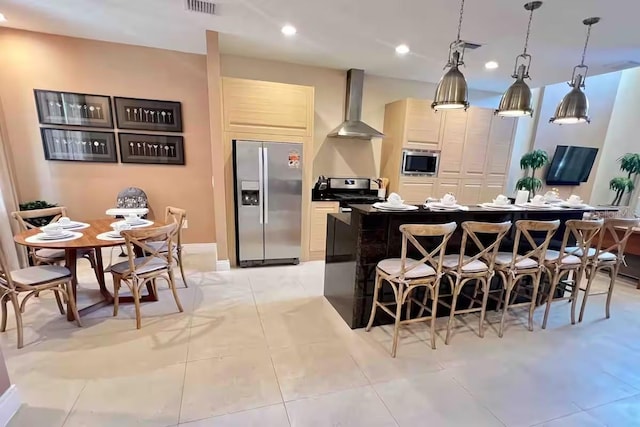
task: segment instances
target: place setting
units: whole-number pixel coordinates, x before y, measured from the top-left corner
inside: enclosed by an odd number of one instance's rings
[[[373,207],[379,210],[386,211],[410,211],[419,210],[418,206],[404,204],[404,201],[399,194],[395,193],[391,193],[388,198],[386,202],[377,202],[373,204]]]
[[[485,209],[492,210],[516,210],[519,208],[511,204],[511,202],[507,196],[500,194],[494,199],[490,202],[484,203],[479,204],[479,206]]]
[[[123,220],[117,221],[111,224],[111,226],[115,231],[115,227],[124,225],[129,227],[129,229],[141,228],[149,226],[153,224],[153,221],[148,220],[141,218],[135,214],[131,213],[125,216]]]
[[[447,193],[440,199],[427,199],[424,205],[425,208],[434,211],[468,211],[469,207],[458,204],[456,197],[451,193]]]
[[[65,229],[62,225],[57,222],[55,222],[39,228],[42,232],[26,238],[25,241],[29,243],[50,243],[74,240],[83,236],[82,233]]]
[[[547,202],[544,197],[545,196],[540,195],[536,195],[529,201],[516,205],[522,207],[529,209],[554,209],[555,205]]]
[[[130,230],[134,227],[125,221],[120,221],[112,223],[111,226],[113,230],[101,233],[95,237],[98,239],[108,241],[124,241],[124,239],[121,235],[121,231]]]
[[[580,196],[573,194],[566,200],[559,202],[558,205],[563,208],[576,209],[594,209],[584,202]]]

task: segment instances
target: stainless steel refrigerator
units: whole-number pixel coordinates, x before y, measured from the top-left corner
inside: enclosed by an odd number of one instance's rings
[[[289,263],[298,264],[301,250],[302,188],[302,144],[235,140],[233,144],[236,234],[236,252],[238,263],[242,268],[246,266]]]

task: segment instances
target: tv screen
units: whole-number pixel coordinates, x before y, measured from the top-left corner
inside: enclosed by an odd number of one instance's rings
[[[577,185],[582,182],[586,182],[589,176],[598,152],[597,148],[571,146],[561,146],[556,146],[556,150],[546,176],[546,183],[550,185]]]

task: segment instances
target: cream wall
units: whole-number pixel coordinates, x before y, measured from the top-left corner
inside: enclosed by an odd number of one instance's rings
[[[346,85],[346,71],[292,64],[223,54],[221,58],[221,68],[223,76],[315,86],[314,146],[315,152],[313,175],[377,177],[380,169],[381,140],[368,141],[327,138],[327,134],[344,120],[344,109]],[[409,97],[431,99],[435,90],[435,84],[365,75],[362,120],[382,132],[383,126],[385,105],[390,102]],[[494,92],[470,91],[470,101],[474,103],[497,95]]]
[[[586,200],[590,200],[598,169],[616,97],[617,90],[620,79],[620,72],[588,77],[585,91],[590,102],[590,115],[592,119],[591,124],[565,125],[558,125],[549,123],[549,119],[554,115],[557,105],[569,90],[569,86],[565,83],[546,86],[543,95],[533,148],[547,150],[551,159],[557,145],[582,146],[600,148],[599,152],[588,181],[578,186],[557,186],[562,196],[566,197],[571,194],[577,194]],[[538,177],[544,180],[546,169],[538,173]],[[514,157],[513,161],[519,162],[519,158]],[[550,189],[545,186],[542,193]]]
[[[640,68],[622,71],[616,99],[600,159],[600,165],[598,169],[592,193],[592,203],[607,204],[612,202],[614,194],[609,188],[609,181],[616,176],[625,176],[626,174],[619,169],[618,159],[627,153],[640,153],[640,141],[638,135],[638,118],[640,114]],[[633,194],[630,205],[632,210],[637,206],[640,193],[637,189]],[[627,203],[627,199],[623,199],[623,204]]]
[[[0,50],[3,56],[0,71],[0,100],[6,126],[5,135],[14,161],[19,201],[43,199],[67,206],[72,216],[83,219],[104,217],[104,210],[114,206],[118,191],[129,186],[139,186],[148,194],[152,210],[157,217],[164,217],[164,207],[171,204],[188,210],[189,228],[185,232],[186,242],[215,242],[213,196],[211,188],[212,164],[209,121],[209,102],[207,90],[207,65],[205,56],[158,49],[66,37],[2,28],[0,32]],[[45,161],[33,92],[34,88],[97,94],[178,101],[182,102],[186,161],[186,166],[136,165]]]

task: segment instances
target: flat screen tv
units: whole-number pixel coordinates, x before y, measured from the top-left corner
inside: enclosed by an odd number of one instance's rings
[[[546,176],[546,183],[549,185],[577,185],[588,180],[593,165],[598,152],[598,148],[558,145]]]

